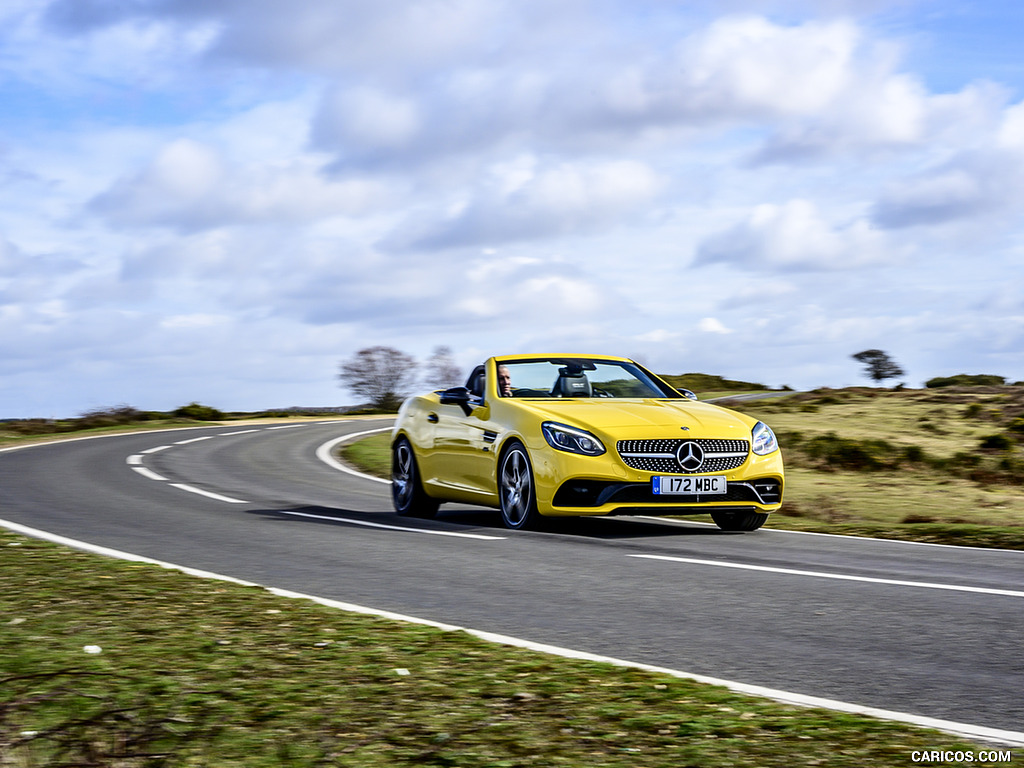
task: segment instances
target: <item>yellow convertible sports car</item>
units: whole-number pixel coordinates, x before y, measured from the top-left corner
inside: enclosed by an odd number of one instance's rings
[[[675,389],[630,359],[596,355],[510,355],[490,358],[472,372],[466,386],[411,397],[402,404],[392,435],[392,498],[398,515],[433,517],[441,502],[461,502],[499,508],[506,527],[515,529],[532,527],[544,516],[709,514],[720,528],[731,531],[757,530],[781,504],[784,484],[783,463],[776,436],[766,424],[736,412],[697,400],[693,393]]]

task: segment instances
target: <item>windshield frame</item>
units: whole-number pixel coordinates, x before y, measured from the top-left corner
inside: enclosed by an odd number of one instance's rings
[[[547,364],[551,366],[552,379],[557,378],[559,368],[582,368],[584,373],[595,370],[600,366],[606,368],[618,368],[622,370],[624,379],[634,379],[649,389],[652,393],[630,397],[607,397],[608,400],[679,399],[686,399],[683,395],[644,367],[634,361],[622,358],[580,355],[526,355],[526,356],[493,357],[495,380],[498,367],[531,364]],[[503,399],[576,399],[559,397],[550,393],[550,389],[530,389],[530,395],[502,395],[495,382],[494,387],[496,396]],[[523,389],[515,386],[515,380],[513,376],[513,389]],[[596,396],[594,399],[604,400],[606,397]],[[488,389],[491,385],[489,380]]]

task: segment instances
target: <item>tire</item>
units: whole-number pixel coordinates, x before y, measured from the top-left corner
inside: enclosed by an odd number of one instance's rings
[[[527,451],[522,444],[513,443],[502,456],[499,466],[498,479],[501,515],[505,527],[511,529],[527,529],[537,527],[540,517],[537,508],[532,468]]]
[[[728,531],[751,531],[759,529],[768,519],[768,513],[749,512],[711,512],[712,519],[721,530]]]
[[[400,438],[392,448],[392,479],[391,490],[394,509],[399,516],[430,518],[436,516],[440,503],[427,495],[423,489],[414,453],[408,439]]]

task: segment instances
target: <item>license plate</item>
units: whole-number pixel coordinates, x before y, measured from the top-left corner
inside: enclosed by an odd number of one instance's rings
[[[687,495],[710,494],[725,494],[727,490],[727,480],[725,475],[713,476],[656,476],[652,478],[652,487],[654,495]]]

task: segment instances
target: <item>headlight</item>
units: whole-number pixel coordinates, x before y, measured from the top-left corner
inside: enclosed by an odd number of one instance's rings
[[[542,426],[542,431],[546,440],[550,446],[558,450],[590,456],[596,456],[605,453],[605,449],[601,442],[593,435],[588,432],[554,422],[544,422]]]
[[[772,429],[762,422],[758,422],[752,429],[752,449],[755,454],[760,455],[766,455],[778,450],[779,447],[777,439]]]

